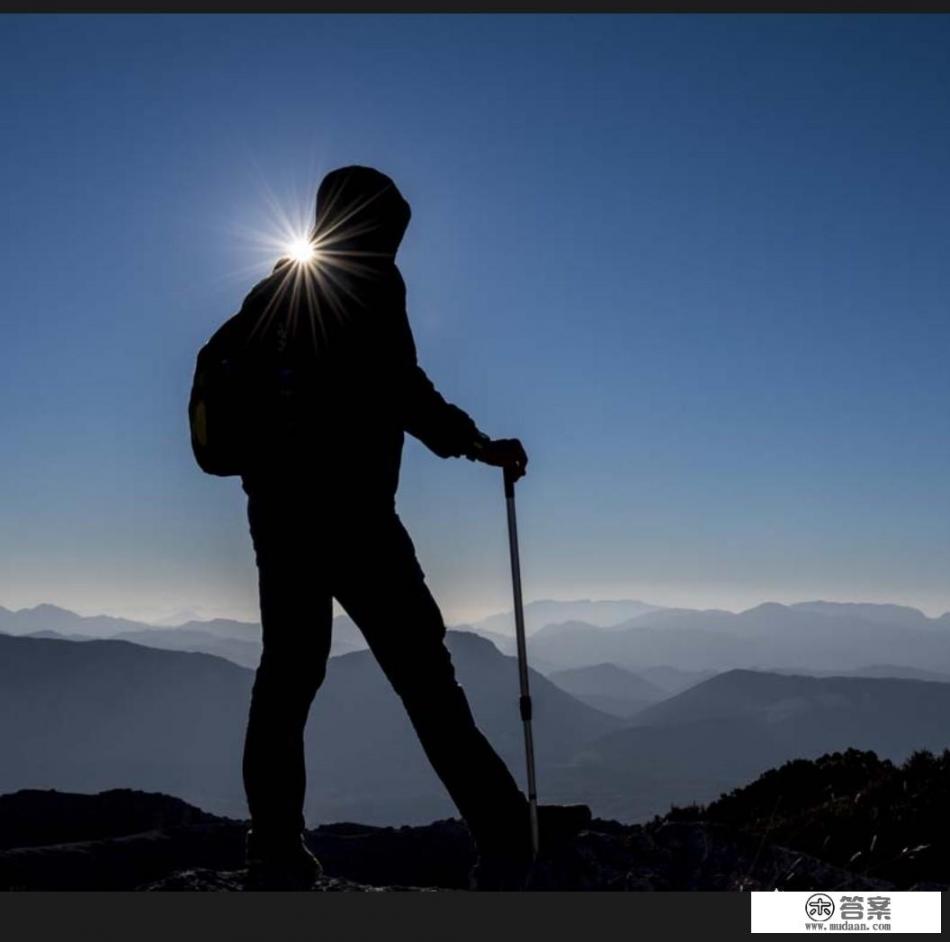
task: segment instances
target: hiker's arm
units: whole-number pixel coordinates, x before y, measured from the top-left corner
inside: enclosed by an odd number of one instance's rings
[[[404,426],[406,431],[418,439],[432,451],[443,458],[465,456],[475,458],[474,452],[479,443],[488,441],[488,436],[480,432],[476,424],[466,412],[444,399],[421,367],[415,361],[404,373]]]
[[[509,467],[514,470],[516,479],[524,474],[528,458],[518,439],[492,439],[480,430],[470,416],[460,408],[446,401],[437,390],[418,362],[414,341],[403,303],[396,319],[395,353],[402,358],[403,428],[440,457],[464,457],[499,467]]]
[[[512,468],[515,481],[525,474],[528,458],[520,441],[516,439],[492,439],[480,431],[472,419],[460,408],[445,401],[420,366],[414,363],[408,382],[405,429],[440,457],[455,457],[462,456],[494,466]]]
[[[466,455],[476,442],[486,438],[469,415],[443,398],[419,364],[415,344],[406,310],[405,286],[399,273],[394,270],[391,286],[395,300],[385,324],[383,356],[394,364],[396,373],[394,394],[398,399],[403,428],[437,455],[444,458]]]

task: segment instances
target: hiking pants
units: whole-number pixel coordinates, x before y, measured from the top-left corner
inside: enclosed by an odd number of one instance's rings
[[[517,830],[527,827],[527,804],[509,771],[476,724],[444,642],[446,630],[440,611],[426,584],[410,538],[392,505],[343,511],[324,495],[318,502],[276,485],[257,491],[246,484],[249,520],[258,569],[263,648],[253,687],[243,758],[243,776],[253,829],[274,834],[298,834],[304,827],[303,809],[306,783],[303,733],[311,703],[324,678],[331,644],[332,601],[335,597],[362,632],[372,652],[403,703],[428,758],[482,850],[512,841]]]

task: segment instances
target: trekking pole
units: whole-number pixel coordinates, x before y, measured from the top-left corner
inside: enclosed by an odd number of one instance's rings
[[[514,495],[514,477],[510,467],[504,467],[504,485],[506,501],[512,578],[520,689],[519,705],[523,726],[526,757],[531,836],[533,857],[537,857],[539,846],[539,837],[533,735],[532,730],[532,704],[530,695],[520,569],[520,563]]]

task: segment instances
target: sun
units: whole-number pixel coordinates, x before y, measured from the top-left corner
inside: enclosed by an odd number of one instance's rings
[[[287,244],[286,249],[289,257],[297,264],[306,264],[315,260],[316,256],[316,250],[313,244],[309,239],[302,237],[297,237]]]

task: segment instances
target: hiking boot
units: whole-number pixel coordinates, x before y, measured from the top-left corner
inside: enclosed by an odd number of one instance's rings
[[[302,835],[282,836],[278,838],[257,834],[252,830],[247,833],[246,845],[247,889],[260,890],[310,890],[323,872],[321,864],[305,845]]]
[[[529,846],[526,853],[517,851],[513,852],[495,851],[480,853],[477,861],[470,874],[469,881],[470,889],[481,891],[516,891],[526,889],[533,861]]]
[[[511,833],[501,840],[484,841],[480,844],[478,860],[470,875],[470,888],[474,890],[522,890],[527,888],[534,862],[529,825],[518,837]],[[591,823],[592,815],[587,805],[540,805],[538,809],[539,857],[549,855],[572,845],[580,833]]]

